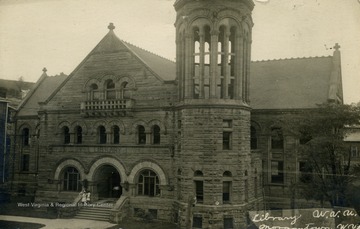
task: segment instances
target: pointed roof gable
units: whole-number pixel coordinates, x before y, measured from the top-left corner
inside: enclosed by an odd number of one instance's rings
[[[158,79],[162,81],[171,81],[175,80],[176,76],[175,66],[175,62],[171,61],[142,49],[121,40],[116,36],[114,32],[115,26],[111,22],[108,27],[109,31],[99,43],[95,47],[84,59],[74,70],[69,76],[49,97],[45,102],[47,103],[66,83],[86,62],[92,55],[101,54],[108,54],[115,53],[126,50],[134,54],[134,56],[146,66],[149,71],[153,72]]]
[[[66,75],[62,73],[60,75],[52,76],[47,76],[46,71],[44,68],[44,72],[31,90],[26,96],[23,101],[19,104],[18,109],[18,116],[32,116],[37,115],[40,108],[39,102],[44,102],[59,85],[66,79],[67,75]]]

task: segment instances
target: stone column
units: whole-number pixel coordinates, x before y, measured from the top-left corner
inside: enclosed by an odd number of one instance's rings
[[[211,41],[210,48],[211,46],[210,59],[210,98],[217,98],[216,92],[217,86],[217,82],[216,80],[218,76],[217,71],[217,59],[218,51],[217,53],[218,39],[219,32],[218,30],[215,30],[211,31]]]

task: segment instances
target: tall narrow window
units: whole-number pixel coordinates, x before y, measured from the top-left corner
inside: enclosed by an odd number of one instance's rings
[[[223,203],[229,203],[230,201],[230,193],[231,185],[231,181],[223,181]]]
[[[63,190],[68,191],[80,191],[81,187],[80,180],[80,175],[77,169],[73,167],[67,167],[64,173],[63,188]]]
[[[204,194],[203,173],[200,171],[195,171],[194,176],[195,193],[196,197],[197,203],[203,203],[204,198]]]
[[[23,155],[22,153],[21,164],[21,170],[25,172],[29,171],[30,167],[30,155],[28,153],[24,153]]]
[[[76,141],[77,144],[81,144],[82,142],[82,128],[79,126],[78,125],[75,129]]]
[[[146,144],[146,135],[144,126],[140,125],[137,127],[138,137],[138,144]]]
[[[250,130],[251,134],[251,148],[252,150],[257,149],[257,132],[255,127],[253,126],[251,126],[251,132]]]
[[[230,150],[231,148],[231,137],[232,133],[230,132],[223,132],[223,149],[226,150]]]
[[[128,82],[123,82],[121,85],[121,90],[120,88],[121,92],[121,99],[129,99],[130,97],[128,94],[127,88]]]
[[[70,142],[70,132],[68,127],[66,126],[64,126],[63,129],[63,140],[64,144],[69,144]]]
[[[154,125],[152,129],[152,136],[153,144],[160,144],[160,127],[156,125]]]
[[[98,85],[96,84],[92,84],[90,87],[90,100],[99,100],[100,96],[100,93],[98,89]]]
[[[116,97],[115,85],[113,81],[114,80],[107,80],[106,83],[106,99],[115,99]]]
[[[120,128],[117,126],[113,126],[112,130],[113,136],[113,143],[115,144],[119,144],[120,142]]]
[[[102,144],[106,144],[107,140],[106,130],[104,126],[100,126],[98,129],[99,139],[99,143]]]
[[[138,193],[139,195],[154,196],[160,195],[159,180],[159,178],[156,173],[151,170],[148,170],[148,169],[141,172],[138,179]]]
[[[223,197],[222,199],[224,204],[229,203],[231,200],[232,177],[232,173],[229,171],[225,171],[223,174]]]
[[[271,148],[274,149],[283,149],[284,145],[284,141],[282,132],[281,128],[272,128],[271,133]]]
[[[283,161],[271,161],[271,183],[280,183],[280,184],[284,183],[284,175],[283,171],[284,167]]]
[[[29,130],[28,128],[24,128],[22,131],[22,142],[23,146],[27,146],[29,145],[29,141],[30,137]]]

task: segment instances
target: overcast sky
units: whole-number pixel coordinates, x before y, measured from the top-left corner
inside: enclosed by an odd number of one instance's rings
[[[176,15],[173,6],[175,0],[0,0],[0,78],[17,80],[21,76],[27,81],[36,82],[41,75],[43,67],[48,68],[48,75],[55,75],[61,73],[70,74],[75,68],[106,34],[109,22],[113,22],[116,28],[115,32],[119,38],[167,58],[175,60],[175,31],[174,24]],[[253,29],[252,60],[262,60],[332,55],[334,43],[339,43],[341,47],[344,96],[346,103],[356,102],[360,101],[360,0],[257,0],[253,15],[253,20],[255,24]]]

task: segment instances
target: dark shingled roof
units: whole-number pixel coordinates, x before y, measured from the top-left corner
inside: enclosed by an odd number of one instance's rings
[[[19,106],[18,109],[19,111],[18,116],[29,116],[36,115],[39,110],[40,106],[38,103],[40,102],[44,102],[54,91],[66,78],[68,76],[64,74],[63,73],[59,75],[53,76],[47,76],[45,72],[35,84],[34,87],[27,95]]]
[[[318,104],[327,102],[330,84],[330,77],[332,69],[332,56],[327,57],[320,57],[304,58],[251,62],[250,86],[250,95],[251,107],[254,109],[278,109],[313,108]]]
[[[176,63],[173,61],[167,59],[155,54],[138,47],[126,42],[125,43],[130,50],[135,54],[136,54],[139,59],[150,68],[150,70],[154,72],[157,76],[161,77],[162,79],[166,81],[170,81],[175,80],[176,76]]]

